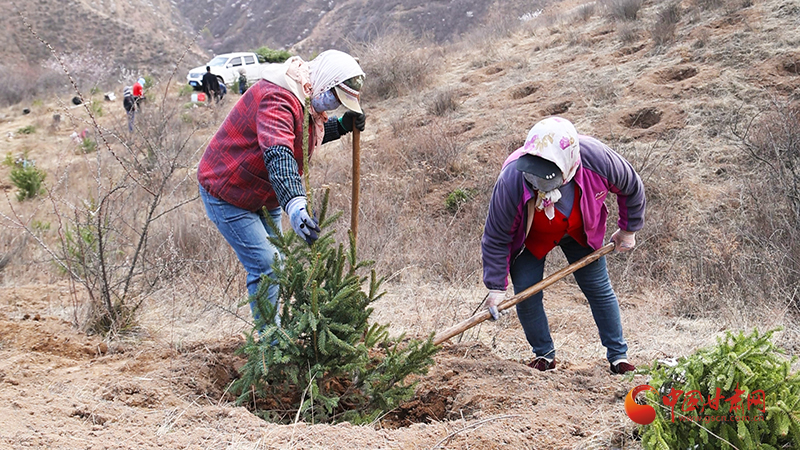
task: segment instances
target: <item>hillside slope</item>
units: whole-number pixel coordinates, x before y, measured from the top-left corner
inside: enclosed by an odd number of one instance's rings
[[[573,121],[580,132],[597,136],[629,159],[645,181],[648,199],[646,224],[632,253],[607,257],[633,362],[637,365],[687,355],[727,331],[784,326],[777,343],[792,355],[800,352],[793,254],[777,259],[790,243],[791,230],[773,230],[767,213],[780,212],[783,199],[774,187],[774,174],[742,148],[730,125],[739,117],[758,119],[777,105],[800,103],[800,3],[796,0],[705,2],[680,2],[681,14],[670,40],[654,43],[653,30],[665,4],[646,1],[636,20],[614,20],[600,6],[581,16],[578,2],[565,2],[530,26],[453,46],[426,47],[422,66],[431,78],[394,97],[364,99],[369,122],[363,135],[359,250],[386,279],[387,295],[374,304],[376,323],[391,323],[391,333],[424,336],[470,316],[486,293],[481,281],[480,239],[488,202],[500,165],[538,119],[555,113]],[[485,322],[442,350],[413,400],[369,425],[269,424],[234,403],[227,389],[242,359],[234,353],[249,325],[242,268],[196,198],[158,224],[151,243],[164,251],[153,262],[166,261],[167,282],[144,300],[136,330],[109,341],[77,331],[74,325],[83,291],[74,291],[46,253],[6,218],[0,233],[3,254],[12,256],[0,273],[0,447],[269,449],[276,448],[641,449],[633,423],[625,414],[621,397],[647,379],[610,376],[589,308],[580,290],[569,280],[546,289],[544,300],[558,354],[558,369],[544,374],[529,369],[530,349],[513,311],[496,322]],[[89,127],[83,107],[68,109],[48,100],[33,106],[28,116],[8,107],[0,124],[5,150],[15,157],[25,153],[47,172],[47,188],[91,204],[95,164],[115,162],[107,150],[83,155],[69,135]],[[0,203],[0,213],[29,223],[35,237],[57,244],[60,224],[80,201],[52,202],[50,197],[16,203],[6,166],[0,166],[0,180],[9,200]],[[328,143],[315,153],[310,171],[313,187],[330,186],[333,209],[346,211],[339,228],[350,219],[350,140]],[[171,90],[181,123],[193,126],[193,163],[186,168],[186,183],[172,195],[197,196],[193,166],[238,94],[230,93],[218,108],[194,107]],[[101,125],[108,130],[125,130],[125,116],[120,103],[102,103]],[[469,194],[465,203],[447,209],[449,195],[459,189]],[[557,250],[548,257],[548,272],[565,265]],[[367,83],[382,83],[379,73],[367,70]],[[65,114],[60,128],[52,126],[53,113]],[[436,109],[439,98],[452,99],[447,108]],[[141,207],[132,196],[122,209]],[[393,63],[415,63],[409,54]],[[137,121],[145,125],[152,106]],[[55,204],[68,214],[52,214]],[[32,124],[35,133],[18,132]]]
[[[3,66],[13,67],[23,61],[33,65],[41,63],[51,58],[50,52],[26,29],[18,12],[22,13],[39,36],[47,41],[69,61],[81,61],[80,65],[107,66],[107,70],[118,73],[122,69],[159,74],[172,70],[175,63],[191,42],[193,30],[186,25],[170,2],[165,0],[146,1],[142,0],[99,2],[80,0],[17,2],[1,0],[0,8],[8,13],[0,16],[0,25],[7,31],[0,36],[0,54]]]

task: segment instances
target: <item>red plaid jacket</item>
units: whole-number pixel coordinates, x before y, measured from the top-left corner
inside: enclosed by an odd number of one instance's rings
[[[255,212],[265,206],[269,209],[277,208],[279,204],[269,179],[263,156],[265,149],[274,146],[284,146],[292,150],[301,175],[303,171],[303,108],[299,100],[289,91],[265,80],[261,80],[248,89],[235,105],[214,136],[205,151],[198,167],[198,181],[209,194],[241,208]],[[314,141],[313,132],[309,142]]]

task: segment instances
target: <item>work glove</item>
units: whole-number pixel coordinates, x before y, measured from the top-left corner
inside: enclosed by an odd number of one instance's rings
[[[497,290],[490,290],[487,296],[486,300],[486,304],[487,308],[491,315],[492,320],[498,320],[500,317],[500,313],[496,307],[504,300],[505,296],[505,291]]]
[[[321,231],[316,221],[310,217],[307,211],[307,202],[306,197],[302,196],[292,198],[288,203],[285,210],[290,220],[291,225],[295,232],[310,245],[317,240]]]
[[[621,252],[626,252],[631,250],[635,247],[636,243],[635,238],[635,232],[630,232],[619,229],[613,233],[611,237],[611,241],[615,243],[615,251]]]
[[[364,131],[365,128],[366,118],[365,114],[361,113],[357,113],[352,111],[346,111],[343,116],[339,120],[340,130],[340,135],[342,135],[350,132],[353,130],[353,126],[360,131]]]

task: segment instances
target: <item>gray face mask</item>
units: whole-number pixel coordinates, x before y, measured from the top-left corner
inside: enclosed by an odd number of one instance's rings
[[[548,192],[557,189],[563,185],[563,177],[559,172],[553,179],[547,180],[526,172],[523,173],[525,179],[535,190],[539,191]]]
[[[330,89],[312,98],[311,103],[312,107],[319,113],[326,111],[331,111],[337,109],[340,105],[340,103],[334,94],[333,89]]]

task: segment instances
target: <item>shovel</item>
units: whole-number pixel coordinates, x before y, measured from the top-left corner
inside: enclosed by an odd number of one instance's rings
[[[570,265],[552,274],[536,284],[530,287],[522,292],[502,301],[497,307],[498,311],[503,311],[527,299],[536,293],[546,288],[570,274],[588,265],[614,250],[615,244],[610,242],[599,249]],[[435,337],[433,343],[437,345],[483,322],[491,317],[490,312],[485,309],[480,312],[450,328],[439,333]]]

